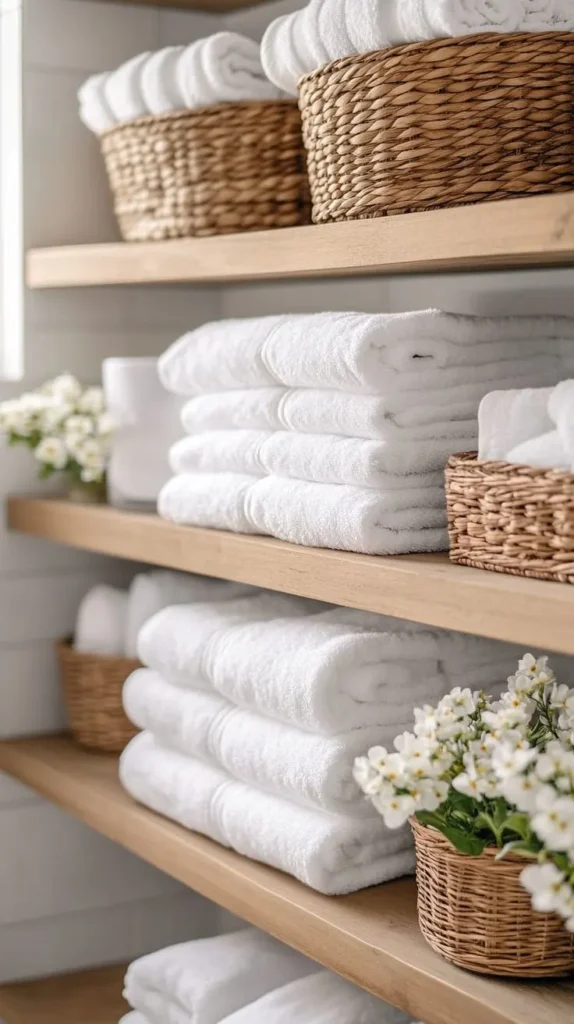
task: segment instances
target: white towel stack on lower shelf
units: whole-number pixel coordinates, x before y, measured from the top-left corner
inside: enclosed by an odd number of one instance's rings
[[[455,685],[492,690],[505,681],[521,652],[507,645],[342,608],[325,608],[293,597],[262,592],[253,597],[164,609],[146,623],[139,636],[138,653],[146,668],[133,674],[124,685],[124,706],[129,718],[144,731],[128,745],[120,761],[122,785],[140,802],[242,854],[286,872],[318,891],[330,894],[348,892],[412,872],[414,860],[409,829],[391,832],[360,794],[351,774],[355,757],[379,742],[391,745],[395,736],[412,725],[413,707],[435,702]]]
[[[133,1009],[119,1024],[335,1024],[407,1024],[407,1016],[297,953],[256,929],[248,928],[234,933],[180,944],[140,958],[127,969],[124,996]]]
[[[160,358],[159,371],[165,388],[189,399],[181,416],[187,436],[172,448],[171,465],[175,475],[160,492],[159,514],[177,523],[274,536],[295,543],[375,554],[395,554],[448,548],[442,469],[451,453],[476,447],[478,402],[494,387],[552,386],[566,375],[567,356],[574,354],[574,320],[567,318],[478,318],[431,311],[392,315],[345,313],[269,317],[207,324],[181,338]]]

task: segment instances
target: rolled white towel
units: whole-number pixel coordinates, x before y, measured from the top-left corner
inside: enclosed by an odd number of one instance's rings
[[[272,991],[255,1002],[237,1011],[224,1019],[220,1024],[335,1024],[404,1024],[409,1019],[403,1012],[385,1003],[330,971],[318,971],[317,973]]]
[[[177,61],[177,84],[189,109],[198,109],[226,102],[236,102],[280,99],[281,93],[266,76],[261,63],[259,47],[253,40],[233,32],[220,32],[204,39],[200,39],[184,49]]]
[[[571,462],[564,448],[558,431],[554,430],[521,443],[509,451],[505,460],[510,463],[548,469],[555,469],[567,471],[571,469]]]
[[[185,108],[185,100],[177,79],[177,68],[179,59],[185,49],[185,46],[170,46],[150,54],[141,71],[141,87],[143,99],[149,112],[153,114],[160,114]]]
[[[405,42],[398,20],[398,5],[400,8],[400,0],[390,0],[382,3],[378,0],[345,0],[345,12],[347,31],[353,49],[348,51],[349,55],[354,52],[359,54],[388,48]]]
[[[124,655],[124,640],[128,601],[127,592],[103,584],[93,587],[83,598],[78,609],[75,628],[74,647],[80,652],[120,657]]]
[[[137,1011],[132,1011],[120,1019],[119,1024],[152,1024],[152,1022],[150,1021]]]
[[[574,31],[574,6],[571,0],[554,0],[554,11],[550,28],[559,31]]]
[[[551,29],[555,14],[556,0],[522,0],[524,10],[519,27],[521,31],[547,31]]]
[[[231,779],[226,773],[207,764],[161,747],[149,733],[141,733],[133,739],[120,757],[120,780],[135,799],[187,828],[201,833],[245,856],[290,874],[317,891],[330,895],[343,894],[411,873],[414,869],[414,854],[408,829],[389,832],[380,818],[355,819],[327,813],[295,804]],[[205,1024],[213,1024],[222,1018],[202,1015]],[[269,979],[269,975],[259,963],[258,976]],[[187,1024],[189,1017],[173,1019],[173,1024]],[[127,996],[130,1003],[135,1004],[128,987]]]
[[[322,42],[328,55],[328,61],[337,60],[359,52],[355,47],[352,38],[352,31],[354,27],[354,18],[349,24],[347,20],[348,0],[323,0],[319,12],[317,24]],[[315,70],[311,66],[308,70]]]
[[[159,570],[136,575],[130,586],[124,620],[124,642],[127,657],[136,657],[138,652],[138,636],[145,623],[166,607],[194,603],[219,602],[257,593],[252,588],[239,584],[181,573]]]
[[[574,470],[574,379],[561,382],[554,390],[549,397],[548,404],[549,413],[556,426],[560,441],[561,447],[565,453],[569,469]]]
[[[91,76],[83,83],[78,92],[78,96],[80,107],[80,117],[83,122],[93,133],[100,134],[116,124],[117,120],[106,98],[105,87],[109,74],[105,72]]]
[[[263,70],[268,79],[280,90],[290,96],[297,96],[297,81],[312,68],[313,58],[301,54],[298,43],[305,41],[300,32],[295,38],[295,29],[299,24],[301,11],[283,15],[271,22],[264,34],[261,44],[260,56]]]
[[[405,41],[416,41],[434,38],[461,36],[485,32],[511,33],[518,30],[524,14],[523,0],[398,0],[398,16],[400,29]]]
[[[141,80],[142,70],[150,55],[149,51],[133,57],[107,76],[103,86],[105,98],[117,122],[121,123],[132,120],[149,113],[143,96]]]
[[[308,70],[313,70],[328,64],[330,56],[324,39],[322,35],[321,27],[323,22],[322,13],[324,7],[329,6],[327,17],[333,18],[337,12],[331,9],[331,0],[311,0],[298,12],[293,29],[295,44],[299,51],[304,47],[312,65]]]
[[[549,388],[498,390],[490,392],[481,401],[478,416],[479,438],[479,458],[485,460],[504,460],[512,449],[525,442],[551,430],[553,426],[548,410],[548,401],[553,389]]]
[[[136,960],[127,970],[124,995],[128,1002],[155,1024],[219,1024],[221,1018],[277,987],[307,975],[317,969],[315,964],[275,940],[251,927],[233,933],[184,943],[165,948]]]

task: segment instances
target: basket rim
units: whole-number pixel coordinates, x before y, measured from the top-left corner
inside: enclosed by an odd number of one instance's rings
[[[243,111],[265,107],[286,106],[297,106],[298,100],[291,96],[270,100],[230,101],[195,109],[183,108],[159,114],[146,114],[134,119],[116,124],[97,134],[99,139],[105,139],[134,127],[144,127],[151,124],[169,123],[188,120],[192,121],[207,114],[214,115],[233,108],[239,114]]]
[[[415,54],[421,51],[428,52],[433,49],[442,50],[456,50],[470,46],[482,46],[486,43],[493,43],[496,49],[502,49],[526,42],[538,44],[545,41],[566,42],[568,38],[574,43],[574,31],[562,30],[550,30],[545,32],[485,32],[447,38],[430,39],[399,44],[388,48],[373,50],[366,53],[355,54],[332,61],[313,71],[300,77],[297,84],[299,89],[304,83],[313,82],[337,69],[343,69],[354,65],[378,62],[405,54]]]
[[[108,663],[124,663],[132,665],[135,667],[141,666],[141,661],[136,657],[131,657],[124,655],[113,655],[101,654],[97,652],[89,652],[77,651],[74,646],[74,636],[68,636],[57,640],[54,643],[57,653],[80,660],[89,660],[99,662],[103,664]]]
[[[461,465],[474,464],[478,467],[489,467],[492,472],[509,468],[519,474],[524,470],[528,471],[529,477],[544,478],[555,482],[574,483],[574,472],[550,468],[538,467],[520,463],[510,463],[504,460],[479,459],[477,451],[469,451],[452,454],[447,463],[447,468],[455,469]]]
[[[471,862],[488,861],[492,867],[495,863],[506,864],[522,864],[525,868],[530,861],[520,855],[509,852],[499,861],[495,861],[501,851],[499,847],[487,846],[480,855],[464,854],[457,850],[449,840],[436,827],[429,825],[425,825],[413,816],[408,820],[414,834],[429,840],[436,846],[443,848],[446,854],[453,856],[463,862]]]

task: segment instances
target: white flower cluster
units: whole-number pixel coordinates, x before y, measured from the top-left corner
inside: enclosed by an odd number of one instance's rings
[[[0,403],[0,431],[9,436],[12,441],[23,441],[33,449],[36,458],[48,472],[56,470],[73,470],[84,483],[100,483],[104,477],[110,450],[110,438],[113,431],[113,422],[106,411],[103,390],[99,387],[90,387],[84,390],[77,379],[69,374],[64,374],[47,383],[37,391],[23,394],[20,398]]]

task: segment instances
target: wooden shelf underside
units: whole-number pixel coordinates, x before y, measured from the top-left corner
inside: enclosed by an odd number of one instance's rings
[[[530,648],[574,654],[574,586],[527,579],[451,565],[446,554],[387,557],[364,556],[322,549],[307,548],[270,539],[174,525],[152,514],[131,513],[109,507],[76,504],[61,500],[15,497],[8,500],[7,519],[9,527],[27,534],[98,553],[234,581],[437,626],[526,645]]]
[[[38,980],[4,985],[0,986],[0,1014],[5,1024],[116,1024],[129,1009],[122,997],[123,981],[126,967],[122,966],[80,972]]]
[[[452,967],[435,955],[420,934],[416,916],[414,880],[403,880],[340,898],[324,897],[283,874],[242,857],[139,806],[123,790],[117,778],[116,758],[85,752],[63,736],[0,742],[0,768],[167,874],[333,970],[428,1024],[547,1024],[571,1024],[574,1017],[574,987],[571,983],[531,984],[508,984],[479,977]]]
[[[42,288],[172,282],[209,283],[273,279],[348,276],[372,274],[566,265],[574,262],[574,193],[565,193],[375,219],[206,238],[150,243],[120,243],[81,245],[32,250],[27,257],[27,282],[31,288]]]

